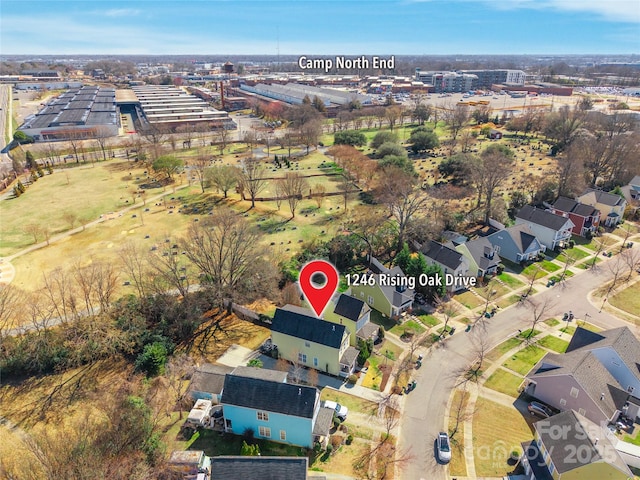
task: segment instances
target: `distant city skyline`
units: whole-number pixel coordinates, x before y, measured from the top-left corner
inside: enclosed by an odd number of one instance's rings
[[[240,55],[436,55],[467,54],[471,55],[568,54],[640,54],[640,0],[512,0],[493,2],[485,0],[307,1],[248,1],[238,0],[216,1],[198,0],[176,1],[35,1],[0,0],[0,51],[1,55],[71,55],[75,54],[154,55],[164,54],[187,55],[217,54]]]

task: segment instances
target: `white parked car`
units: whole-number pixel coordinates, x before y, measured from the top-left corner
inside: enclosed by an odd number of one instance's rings
[[[451,459],[451,451],[449,438],[448,434],[444,432],[440,432],[437,439],[437,451],[439,460],[444,463],[448,463]]]
[[[324,401],[324,407],[333,409],[335,411],[335,415],[342,421],[346,420],[348,413],[348,408],[336,402],[326,400],[328,401]]]

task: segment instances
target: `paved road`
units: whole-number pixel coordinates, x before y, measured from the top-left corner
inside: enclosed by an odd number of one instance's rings
[[[477,335],[481,327],[477,326],[469,333],[461,332],[448,339],[445,347],[432,350],[423,362],[422,368],[416,371],[417,388],[405,398],[404,413],[400,424],[399,445],[401,451],[410,449],[413,457],[402,469],[401,478],[409,480],[430,480],[447,479],[446,467],[438,464],[434,457],[434,441],[438,432],[445,429],[444,418],[446,405],[455,381],[451,373],[462,369],[473,360],[472,348],[472,338]],[[548,316],[561,316],[563,312],[572,310],[578,320],[583,320],[588,313],[588,321],[604,328],[612,328],[629,324],[612,316],[606,312],[599,313],[599,307],[587,302],[588,294],[612,276],[606,261],[601,263],[597,271],[588,271],[575,276],[561,285],[549,289],[534,297],[537,302],[549,299],[554,302]],[[490,348],[516,333],[518,329],[526,329],[532,318],[531,312],[525,307],[514,306],[485,321]],[[638,329],[635,325],[632,329],[636,334]]]

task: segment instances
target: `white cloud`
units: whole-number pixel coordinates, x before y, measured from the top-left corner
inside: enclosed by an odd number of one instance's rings
[[[142,11],[138,9],[120,8],[122,9],[111,9],[101,12],[95,12],[109,17],[125,17],[141,15]]]

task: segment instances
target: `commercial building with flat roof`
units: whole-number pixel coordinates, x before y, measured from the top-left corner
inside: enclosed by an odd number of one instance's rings
[[[304,85],[292,83],[287,83],[286,85],[272,84],[259,84],[252,86],[241,84],[239,89],[269,98],[279,100],[289,104],[298,105],[302,104],[306,96],[310,101],[317,97],[327,106],[338,105],[346,105],[353,101],[357,101],[364,105],[371,103],[371,97],[369,96],[344,90],[340,90],[327,88],[320,88],[308,85]]]
[[[114,136],[118,135],[119,124],[114,89],[95,86],[83,86],[78,88],[71,89],[52,99],[37,114],[28,116],[23,124],[17,129],[39,141],[66,140],[74,138],[89,138]]]
[[[189,94],[179,88],[171,86],[142,85],[144,86],[133,86],[132,90],[135,94],[142,112],[142,119],[152,125],[164,125],[171,129],[184,124],[201,123],[207,124],[212,128],[236,129],[237,125],[229,116],[227,112],[214,109],[206,102],[194,95]]]

